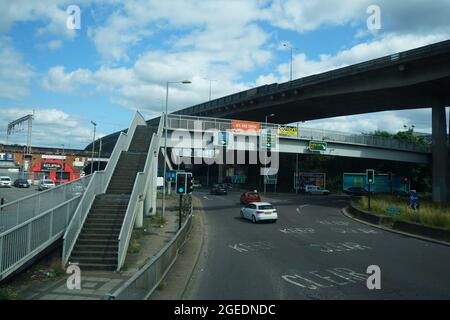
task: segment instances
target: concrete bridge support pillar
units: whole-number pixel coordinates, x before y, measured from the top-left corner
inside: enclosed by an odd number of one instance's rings
[[[449,168],[449,157],[447,140],[446,117],[445,106],[432,106],[432,141],[433,139],[432,154],[432,196],[433,202],[444,204],[449,203],[449,186],[448,182]]]
[[[138,200],[135,211],[136,210],[137,210],[135,222],[135,228],[142,228],[143,226],[144,205],[144,202],[142,198]]]
[[[149,179],[147,193],[146,191],[144,202],[144,212],[145,216],[154,215],[156,211],[157,191],[157,180],[158,158],[156,153],[153,159],[151,164],[150,173],[148,179]]]

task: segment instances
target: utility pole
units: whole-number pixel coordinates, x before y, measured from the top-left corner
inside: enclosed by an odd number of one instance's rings
[[[93,168],[94,162],[95,144],[95,140],[96,128],[97,124],[93,121],[91,121],[91,125],[92,123],[94,127],[93,134],[92,151],[91,168],[91,174],[93,174],[94,170]]]
[[[98,156],[97,171],[100,171],[100,160],[102,149],[102,139],[100,139],[99,144],[99,152]]]
[[[295,178],[295,186],[296,194],[298,194],[299,185],[298,172],[298,151],[296,154],[296,161]],[[299,126],[299,122],[297,122],[297,137],[298,139]]]
[[[65,164],[64,157],[64,144],[62,144],[62,155],[61,164],[60,177],[59,181],[60,179],[60,184],[62,184],[64,168]]]

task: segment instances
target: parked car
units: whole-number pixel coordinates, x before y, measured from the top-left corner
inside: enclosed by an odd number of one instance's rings
[[[225,195],[227,194],[227,190],[224,186],[223,184],[214,184],[210,191],[210,194],[217,195]]]
[[[306,192],[310,194],[317,195],[329,195],[330,193],[330,191],[326,189],[324,189],[319,186],[309,186]]]
[[[369,194],[368,190],[362,187],[349,187],[348,189],[344,190],[345,193],[350,195],[359,196],[364,196]]]
[[[39,181],[38,186],[38,190],[41,191],[55,187],[55,184],[53,180],[49,179],[43,179]]]
[[[14,182],[14,186],[18,188],[29,188],[30,186],[30,185],[27,179],[16,179]]]
[[[276,222],[278,218],[277,211],[270,203],[266,202],[251,202],[246,206],[241,208],[240,213],[242,218],[251,220],[254,224],[260,221],[267,221]]]
[[[240,197],[240,203],[244,205],[246,205],[250,203],[251,202],[261,202],[261,199],[259,195],[256,191],[250,191],[243,193]]]
[[[12,182],[10,177],[6,176],[0,176],[0,187],[10,187],[12,186]]]

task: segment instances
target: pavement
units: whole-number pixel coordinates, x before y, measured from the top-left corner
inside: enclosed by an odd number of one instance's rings
[[[144,229],[135,229],[132,238],[133,247],[138,248],[135,253],[129,253],[125,262],[124,267],[120,272],[98,271],[85,271],[81,270],[81,289],[68,289],[67,282],[70,275],[63,274],[64,270],[59,270],[60,275],[55,274],[60,265],[61,248],[59,248],[26,271],[11,279],[6,285],[10,289],[17,294],[17,298],[23,300],[100,300],[105,298],[108,293],[112,293],[116,290],[136,271],[146,263],[151,256],[156,254],[174,235],[178,227],[178,223],[177,196],[168,197],[166,212],[166,223],[162,226],[150,225],[149,217],[144,220]]]
[[[349,197],[342,196],[268,195],[261,200],[272,202],[278,210],[279,219],[277,223],[266,223],[254,224],[241,218],[239,214],[239,193],[230,193],[225,196],[213,196],[199,191],[195,195],[201,199],[203,207],[203,228],[203,241],[187,242],[184,249],[194,255],[198,248],[198,259],[190,257],[194,264],[193,271],[181,295],[182,299],[232,299],[241,300],[254,299],[258,300],[271,299],[450,299],[450,274],[448,267],[450,260],[450,249],[446,246],[389,232],[360,223],[342,215],[341,210],[349,204]],[[380,271],[380,289],[369,289],[367,283],[372,281],[372,271],[368,270],[370,266],[378,266]],[[170,272],[165,283],[170,283],[172,276]]]

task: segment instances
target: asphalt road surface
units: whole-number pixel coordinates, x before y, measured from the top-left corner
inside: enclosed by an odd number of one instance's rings
[[[239,217],[238,193],[231,193],[226,196],[215,196],[204,193],[197,193],[203,202],[205,215],[205,235],[203,249],[185,295],[185,299],[450,299],[450,247],[412,238],[370,227],[343,216],[341,210],[347,203],[346,197],[283,195],[276,198],[263,197],[262,201],[270,201],[278,210],[279,222],[254,224]],[[367,268],[373,265],[380,267],[380,289],[368,289],[367,282],[373,271],[367,274]],[[370,283],[375,284],[374,279],[370,277]]]

